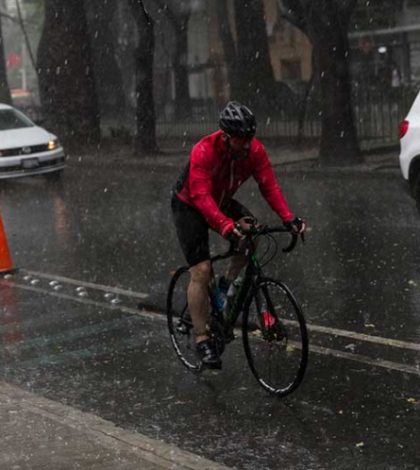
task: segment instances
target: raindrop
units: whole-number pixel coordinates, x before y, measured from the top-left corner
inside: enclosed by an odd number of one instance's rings
[[[40,280],[39,282],[39,279],[34,279],[30,281],[31,286],[32,285],[36,285],[39,284]]]
[[[85,291],[80,291],[79,293],[78,291],[78,296],[83,297],[87,297],[88,295],[89,294]]]
[[[112,304],[117,304],[121,303],[121,298],[120,300],[117,296],[115,299],[114,297],[111,301]]]
[[[6,279],[10,279],[14,276],[11,274],[6,274],[4,277],[4,279],[8,280]]]
[[[63,288],[62,287],[60,284],[58,284],[54,286],[53,289],[57,291]]]
[[[52,288],[53,287],[59,284],[58,281],[54,280],[52,281],[50,281],[49,284]]]
[[[115,295],[112,293],[108,292],[104,294],[104,298],[109,299],[113,297]]]
[[[27,275],[26,275],[22,278],[26,281],[29,281],[31,278],[31,276]]]

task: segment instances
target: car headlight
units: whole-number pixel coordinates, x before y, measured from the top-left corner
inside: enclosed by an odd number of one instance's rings
[[[50,140],[48,143],[48,150],[53,150],[57,148],[58,148],[59,144],[58,139],[53,139],[55,140]]]

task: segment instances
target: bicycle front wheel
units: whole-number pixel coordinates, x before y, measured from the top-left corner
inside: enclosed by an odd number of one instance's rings
[[[187,289],[190,279],[190,272],[186,266],[177,270],[172,279],[169,287],[167,299],[167,320],[170,337],[177,356],[188,369],[194,372],[199,372],[201,369],[201,362],[198,358],[195,351],[195,337],[192,322],[189,311],[187,296]]]
[[[253,374],[262,387],[272,393],[279,396],[286,396],[295,390],[302,381],[307,364],[308,354],[308,336],[304,317],[301,308],[288,287],[281,282],[269,279],[261,279],[254,288],[245,305],[243,315],[243,343],[247,359]]]

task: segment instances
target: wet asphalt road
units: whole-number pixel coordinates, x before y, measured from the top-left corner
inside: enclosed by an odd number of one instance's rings
[[[268,272],[287,281],[299,297],[311,328],[311,359],[305,382],[293,396],[279,402],[259,388],[247,368],[239,340],[226,351],[223,372],[194,377],[178,364],[170,346],[162,316],[145,317],[134,314],[139,297],[130,292],[119,293],[120,304],[111,304],[97,284],[147,294],[144,302],[161,309],[171,271],[183,262],[170,220],[169,189],[179,170],[171,168],[152,168],[138,165],[119,168],[72,164],[67,170],[61,185],[49,185],[42,177],[0,183],[1,208],[14,261],[23,270],[12,279],[1,281],[0,339],[1,377],[26,389],[97,414],[125,428],[162,438],[183,448],[237,468],[255,469],[298,468],[420,468],[418,447],[420,399],[420,276],[419,217],[396,172],[352,173],[294,171],[279,177],[294,211],[310,220],[307,243],[288,256],[278,256]],[[262,221],[277,222],[252,183],[242,189],[239,197]],[[82,282],[96,284],[86,287],[87,295],[75,290]],[[64,276],[81,282],[73,284],[56,276]],[[225,246],[214,236],[214,249]],[[62,289],[54,290],[54,282],[60,282]]]

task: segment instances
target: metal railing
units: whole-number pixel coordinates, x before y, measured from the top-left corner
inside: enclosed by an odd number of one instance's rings
[[[378,89],[360,90],[356,89],[353,94],[353,107],[359,142],[362,148],[373,148],[379,146],[395,145],[399,142],[398,131],[398,126],[407,114],[416,95],[416,89],[402,87],[397,89],[382,90]],[[305,140],[318,139],[321,135],[320,102],[314,96],[308,103],[304,121],[300,124],[298,108],[290,110],[271,113],[258,113],[258,136],[264,139],[300,139]],[[213,100],[208,100],[200,102],[193,102],[191,117],[181,120],[170,116],[158,115],[156,126],[157,138],[162,141],[176,139],[192,141],[216,130],[218,126],[217,119],[219,108]],[[134,109],[129,112],[122,127],[125,133],[134,135],[135,131]],[[27,108],[19,108],[36,122],[42,122],[41,108],[33,107]],[[101,124],[105,131],[112,126],[112,122],[108,119]]]

